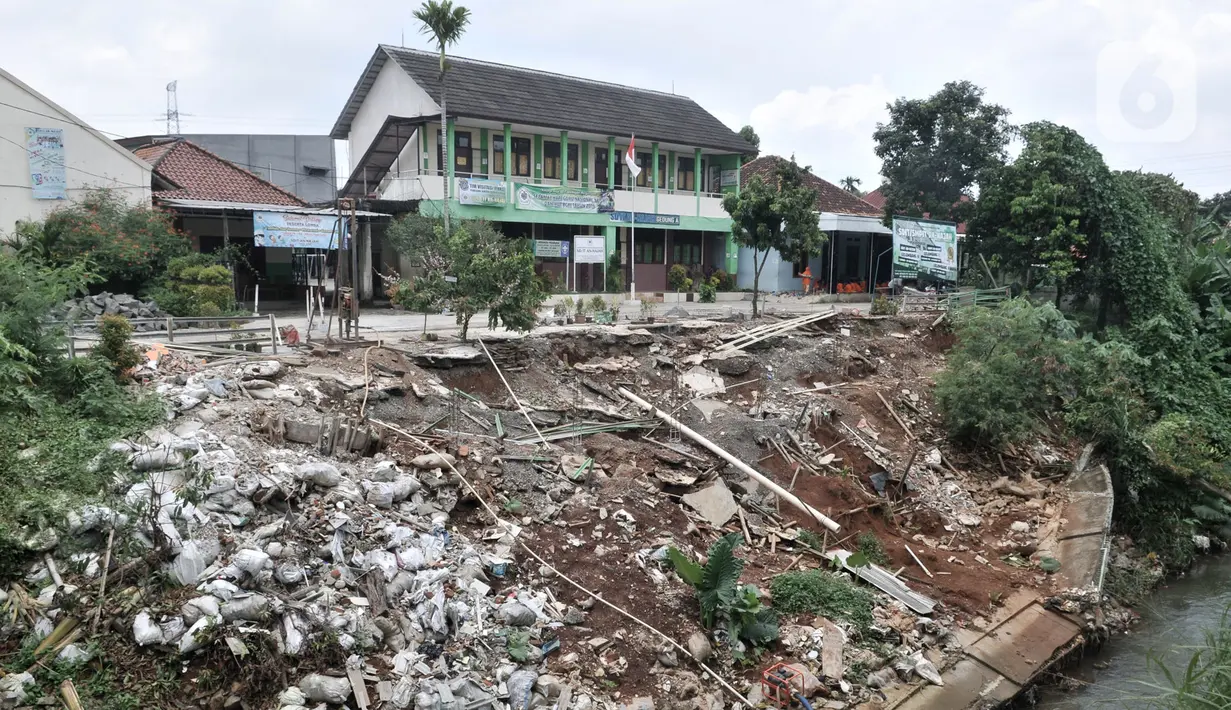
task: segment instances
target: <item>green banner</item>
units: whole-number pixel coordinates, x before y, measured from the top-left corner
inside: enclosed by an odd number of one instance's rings
[[[585,213],[601,213],[611,212],[614,208],[614,199],[611,192],[578,187],[533,185],[521,183],[514,183],[515,209],[538,211]]]
[[[957,233],[955,224],[926,220],[894,217],[893,222],[893,263],[895,275],[905,278],[915,278],[919,275],[926,275],[936,279],[957,281]]]

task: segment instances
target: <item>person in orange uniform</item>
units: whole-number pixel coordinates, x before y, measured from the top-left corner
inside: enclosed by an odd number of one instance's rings
[[[803,291],[805,295],[810,294],[812,283],[812,275],[810,265],[805,267],[801,275]]]

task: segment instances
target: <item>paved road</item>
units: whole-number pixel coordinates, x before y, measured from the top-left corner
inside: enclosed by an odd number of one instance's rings
[[[441,334],[449,333],[456,334],[458,329],[454,314],[442,314],[425,315],[385,308],[373,308],[360,312],[360,332],[366,337],[390,337],[420,333],[425,330]],[[724,317],[742,313],[751,317],[751,301],[734,301],[710,304],[692,303],[677,304],[667,303],[654,303],[654,315],[661,318],[678,306],[693,318]],[[833,307],[868,312],[871,303],[822,303],[801,297],[769,296],[762,310],[767,313],[803,313],[827,310]],[[274,312],[279,326],[294,325],[303,337],[308,331],[308,322],[303,311]],[[481,311],[471,319],[471,333],[478,334],[487,331],[487,311]],[[621,323],[640,316],[640,306],[625,306],[621,313]],[[314,338],[325,336],[326,325],[319,318],[312,325],[311,333]],[[541,318],[549,318],[551,311],[545,308],[541,313]],[[332,325],[335,336],[337,332],[336,319]]]

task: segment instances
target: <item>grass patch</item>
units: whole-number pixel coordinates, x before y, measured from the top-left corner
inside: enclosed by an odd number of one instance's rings
[[[890,561],[883,545],[875,534],[869,532],[860,534],[857,538],[857,547],[858,551],[863,553],[870,563],[882,566],[887,566]]]
[[[1158,582],[1159,574],[1150,568],[1140,567],[1121,568],[1109,565],[1107,569],[1104,591],[1121,602],[1130,606],[1138,605],[1148,597]]]
[[[857,586],[845,576],[817,569],[780,574],[772,580],[770,586],[774,608],[785,614],[818,614],[830,619],[841,619],[853,624],[863,633],[873,624],[874,599],[871,593]]]
[[[109,488],[116,472],[125,468],[123,456],[107,453],[108,446],[118,439],[143,430],[160,420],[161,406],[156,396],[134,398],[114,402],[114,415],[105,418],[85,416],[72,404],[47,402],[36,412],[9,412],[0,414],[0,488],[5,492],[0,498],[0,579],[12,575],[24,559],[26,553],[14,542],[24,529],[62,525],[67,512],[88,502],[105,500],[110,494]]]

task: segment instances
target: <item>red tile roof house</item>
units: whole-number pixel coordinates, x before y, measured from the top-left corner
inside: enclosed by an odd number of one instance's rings
[[[229,242],[245,249],[251,270],[242,267],[237,273],[236,298],[244,303],[252,303],[259,283],[263,305],[282,300],[301,306],[311,274],[313,286],[317,279],[310,266],[326,254],[336,254],[337,242],[332,240],[332,249],[308,249],[257,245],[254,236],[254,214],[271,212],[331,217],[337,213],[333,208],[316,208],[291,193],[248,171],[184,139],[161,139],[132,149],[136,155],[153,167],[153,202],[176,215],[177,226],[192,236],[194,249],[206,253],[217,251]],[[369,238],[365,243],[360,232],[360,272],[370,272],[373,263]],[[370,221],[386,217],[361,211],[358,223],[370,230]],[[327,273],[326,288],[332,288]]]
[[[776,252],[770,254],[761,273],[760,288],[767,293],[802,291],[801,273],[806,265],[811,270],[814,291],[831,294],[850,292],[870,294],[873,281],[883,283],[889,280],[892,257],[891,231],[881,223],[880,208],[809,172],[806,182],[819,193],[816,205],[819,226],[829,238],[821,254],[804,261],[790,262]],[[754,175],[766,180],[777,164],[785,159],[778,156],[763,156],[741,166],[741,186],[745,188]],[[755,270],[752,249],[740,246],[736,286],[751,289]]]

